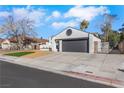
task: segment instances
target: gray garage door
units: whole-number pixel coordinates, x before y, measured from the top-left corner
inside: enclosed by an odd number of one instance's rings
[[[83,40],[85,39],[81,40],[83,39],[78,40],[80,39],[76,40],[62,40],[62,51],[65,52],[88,52],[88,40],[87,39]]]

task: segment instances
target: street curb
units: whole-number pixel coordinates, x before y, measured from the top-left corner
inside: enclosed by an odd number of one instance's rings
[[[77,78],[84,79],[90,81],[99,83],[104,84],[110,86],[112,86],[122,88],[124,87],[124,81],[117,80],[109,78],[98,76],[93,75],[91,74],[83,73],[68,71],[62,71],[66,73],[70,76],[76,77]]]

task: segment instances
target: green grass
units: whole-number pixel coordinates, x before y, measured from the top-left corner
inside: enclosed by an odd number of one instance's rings
[[[9,53],[4,55],[12,56],[19,57],[33,53],[35,52],[16,52],[14,53]]]

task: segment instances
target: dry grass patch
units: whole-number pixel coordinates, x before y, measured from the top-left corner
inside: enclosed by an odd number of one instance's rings
[[[34,53],[28,55],[22,56],[25,58],[35,58],[45,56],[49,54],[51,54],[51,52],[47,51],[33,51]]]
[[[18,52],[22,52],[24,51],[16,50],[0,50],[0,54],[5,55],[6,54]]]

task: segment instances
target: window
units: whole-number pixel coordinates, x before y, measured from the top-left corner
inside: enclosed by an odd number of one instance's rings
[[[72,30],[70,29],[69,28],[66,32],[66,35],[69,36],[72,34]]]

